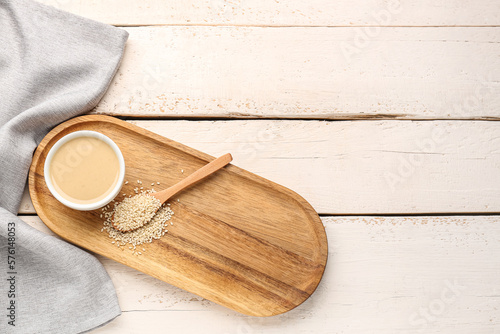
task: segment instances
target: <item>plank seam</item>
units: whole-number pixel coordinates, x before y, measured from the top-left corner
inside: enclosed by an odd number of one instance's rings
[[[423,122],[442,121],[462,121],[466,122],[470,121],[493,122],[500,121],[500,117],[488,117],[456,118],[428,118],[384,117],[378,117],[381,115],[373,115],[366,117],[357,116],[351,118],[341,117],[337,118],[307,117],[258,117],[254,116],[244,117],[225,117],[195,116],[191,117],[179,116],[164,116],[160,117],[156,116],[131,116],[109,115],[125,121],[242,121],[255,120],[278,121],[325,121],[329,122],[346,121],[415,121]]]
[[[267,25],[235,24],[198,24],[172,23],[170,24],[129,24],[131,25],[123,24],[113,24],[113,26],[121,28],[146,27],[240,27],[277,28],[359,28],[370,27],[393,28],[496,28],[500,27],[500,25]]]

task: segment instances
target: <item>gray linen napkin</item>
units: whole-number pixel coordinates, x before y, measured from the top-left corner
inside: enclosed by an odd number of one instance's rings
[[[67,119],[89,110],[100,100],[117,70],[128,35],[126,31],[86,19],[28,0],[0,0],[0,290],[0,333],[76,333],[93,329],[113,319],[121,313],[113,285],[107,273],[96,259],[86,252],[65,242],[39,232],[16,217],[34,149],[48,131],[55,125]]]

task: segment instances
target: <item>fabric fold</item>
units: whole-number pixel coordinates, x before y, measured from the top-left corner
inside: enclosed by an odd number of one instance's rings
[[[120,64],[128,35],[126,31],[71,14],[28,0],[0,0],[0,282],[0,309],[4,310],[0,318],[0,333],[76,333],[86,331],[106,323],[120,314],[115,291],[109,276],[96,258],[81,249],[38,231],[21,220],[16,215],[25,185],[33,153],[37,145],[52,127],[70,118],[91,110],[103,96]],[[15,326],[8,324],[7,309],[13,300],[15,304]],[[9,253],[14,247],[14,271],[7,267]],[[8,293],[11,286],[15,287],[15,297],[11,298]],[[13,285],[8,281],[13,275],[15,281]]]

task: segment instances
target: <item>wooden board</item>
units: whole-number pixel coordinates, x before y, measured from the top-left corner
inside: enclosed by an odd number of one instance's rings
[[[500,89],[500,28],[421,28],[379,27],[374,34],[359,37],[360,32],[353,28],[318,28],[194,27],[132,27],[126,29],[130,34],[122,64],[108,91],[95,110],[96,113],[139,117],[189,117],[353,119],[381,118],[394,119],[499,119]]]
[[[416,1],[354,0],[322,1],[214,0],[206,1],[140,0],[39,0],[65,10],[111,24],[145,28],[127,28],[131,34],[120,76],[116,78],[110,93],[99,106],[100,113],[156,120],[134,123],[215,156],[233,149],[248,152],[237,157],[235,164],[297,191],[322,213],[461,213],[500,212],[498,134],[495,122],[346,122],[345,126],[303,122],[257,121],[226,122],[168,121],[167,118],[275,118],[360,119],[367,118],[499,120],[500,100],[499,46],[500,2],[496,0],[428,0]],[[321,283],[311,298],[290,312],[271,318],[246,317],[98,254],[116,288],[123,315],[91,333],[232,333],[405,333],[497,333],[500,327],[498,286],[500,245],[499,216],[379,217],[349,217],[322,217],[330,242],[330,257]],[[429,143],[436,128],[444,129],[446,136],[431,149],[422,150],[421,143]],[[375,17],[394,2],[403,8],[382,22]],[[348,62],[340,46],[353,46],[357,39],[362,45]],[[35,227],[47,229],[37,217],[22,217]],[[35,212],[26,198],[20,211]],[[178,25],[157,33],[160,25]],[[446,289],[457,282],[456,294]]]
[[[498,315],[499,289],[500,224],[498,216],[448,216],[436,217],[423,216],[419,217],[322,217],[329,241],[329,258],[322,281],[311,298],[295,309],[277,317],[259,318],[232,315],[231,311],[111,260],[98,256],[114,283],[123,313],[118,318],[94,333],[161,333],[166,322],[170,332],[191,334],[198,333],[296,333],[313,334],[338,332],[355,334],[372,333],[375,327],[379,333],[493,333],[500,327],[500,319]],[[51,233],[37,217],[22,217],[31,225],[46,232]]]
[[[234,155],[234,164],[287,187],[307,198],[317,212],[324,214],[379,214],[468,213],[500,212],[500,153],[498,149],[500,134],[500,123],[492,121],[330,121],[250,120],[218,121],[133,121],[132,123],[151,131],[215,156],[230,152]],[[27,195],[21,207],[23,213],[34,213]]]
[[[100,232],[102,225],[100,210],[85,212],[74,211],[62,205],[49,192],[43,179],[43,166],[48,151],[57,140],[68,133],[79,130],[95,130],[105,134],[117,143],[124,155],[126,167],[126,180],[141,180],[146,184],[158,181],[167,188],[214,158],[210,156],[120,120],[104,116],[83,116],[68,121],[58,126],[45,137],[35,153],[29,175],[30,193],[39,216],[56,234],[75,244],[105,256],[227,307],[248,315],[267,316],[283,313],[299,305],[313,293],[323,274],[327,256],[327,244],[324,228],[317,214],[305,200],[292,191],[232,165],[226,167],[209,178],[176,196],[171,207],[175,213],[174,224],[162,238],[144,246],[146,250],[141,256],[134,256],[128,249],[122,250],[113,245],[105,233]],[[130,184],[123,187],[123,192],[132,194],[134,185]]]
[[[40,2],[87,17],[108,23],[122,26],[167,24],[172,25],[252,25],[275,26],[372,26],[376,25],[389,26],[455,26],[459,25],[474,26],[488,26],[499,24],[498,14],[500,10],[498,0],[463,0],[459,1],[441,0],[408,1],[392,0],[388,1],[378,0],[338,0],[334,1],[314,0],[307,1],[297,0],[277,1],[257,0],[248,1],[236,0],[214,0],[206,1],[186,0],[181,2],[173,0],[102,0],[98,1],[78,0],[39,0]]]

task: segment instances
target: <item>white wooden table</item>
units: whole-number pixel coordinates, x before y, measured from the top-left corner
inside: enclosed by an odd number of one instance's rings
[[[130,34],[123,63],[107,94],[94,112],[122,117],[133,123],[213,155],[231,152],[237,165],[293,189],[309,201],[322,216],[329,240],[329,260],[323,279],[314,295],[297,309],[269,319],[244,316],[100,256],[115,285],[123,315],[93,333],[500,333],[500,114],[500,2],[496,0],[371,1],[227,0],[198,1],[148,0],[43,0],[44,3],[107,23],[125,27]],[[40,221],[26,195],[19,213],[24,220],[41,230],[51,233]]]

